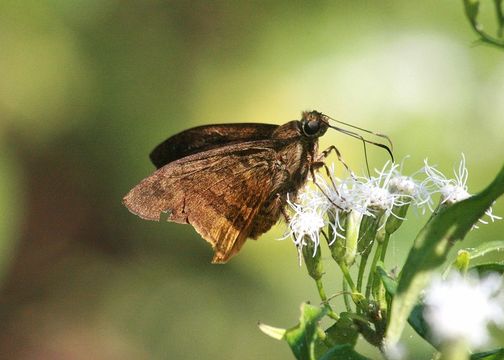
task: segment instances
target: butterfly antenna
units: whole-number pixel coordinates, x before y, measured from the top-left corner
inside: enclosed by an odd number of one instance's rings
[[[367,174],[368,172],[368,177],[371,177],[369,166],[368,156],[367,153],[367,149],[366,142],[363,141],[363,147],[365,159]]]
[[[393,162],[394,162],[394,157],[392,152],[391,147],[381,143],[369,140],[365,138],[361,135],[355,132],[335,126],[331,125],[328,125],[329,127],[347,135],[351,137],[356,138],[362,141],[364,146],[364,152],[366,159],[366,165],[367,163],[367,150],[366,143],[368,143],[384,149],[387,151]]]
[[[390,138],[386,135],[381,133],[377,133],[357,126],[335,119],[329,116],[324,114],[325,117],[333,121],[338,123],[355,129],[360,131],[365,132],[384,139],[388,142],[391,150],[393,150],[393,144]]]

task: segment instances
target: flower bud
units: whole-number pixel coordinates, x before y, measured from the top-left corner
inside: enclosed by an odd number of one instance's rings
[[[359,231],[363,215],[360,211],[352,210],[347,217],[345,229],[345,252],[344,259],[347,266],[351,266],[355,261],[357,250],[357,246],[359,238]]]
[[[393,211],[392,209],[392,214],[388,216],[385,227],[385,231],[389,234],[393,234],[402,224],[406,216],[410,204],[408,203],[400,206],[394,206]]]
[[[328,245],[331,252],[332,258],[338,263],[343,261],[346,251],[346,240],[344,231],[340,234],[335,234],[336,229],[330,225],[328,228]],[[340,211],[338,221],[338,226],[345,226],[348,217],[346,212],[341,212]],[[329,222],[334,224],[336,220],[334,216],[328,212]],[[331,241],[332,238],[335,241]]]
[[[470,253],[466,250],[463,249],[458,251],[456,259],[454,265],[460,273],[465,274],[467,271],[469,267],[470,257]]]
[[[309,275],[315,280],[320,280],[323,274],[323,269],[321,261],[321,250],[319,244],[315,245],[312,241],[307,241],[305,246],[302,247],[302,253]],[[317,246],[317,248],[314,247]]]
[[[365,257],[368,256],[371,251],[383,214],[383,211],[379,211],[375,210],[373,215],[364,215],[361,222],[359,230],[359,240],[357,249],[360,254]]]

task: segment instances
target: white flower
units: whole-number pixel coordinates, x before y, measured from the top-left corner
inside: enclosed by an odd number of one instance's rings
[[[489,339],[488,324],[492,322],[498,326],[504,326],[504,293],[502,289],[502,280],[499,275],[488,276],[479,280],[477,276],[469,274],[465,279],[458,273],[452,273],[445,281],[440,278],[435,278],[426,290],[424,300],[425,307],[424,316],[430,327],[435,340],[441,343],[445,341],[464,341],[475,348],[486,344]]]
[[[414,205],[425,213],[425,205],[432,211],[432,204],[431,193],[424,183],[415,179],[415,176],[419,171],[410,176],[402,175],[403,160],[400,165],[392,164],[390,169],[391,177],[388,184],[390,192],[404,195],[403,201],[408,202]]]
[[[340,211],[348,213],[354,210],[364,213],[366,212],[366,208],[364,207],[360,198],[353,188],[355,175],[351,174],[347,179],[343,180],[335,176],[334,164],[332,164],[329,171],[329,180],[317,174],[316,177],[316,182],[319,187],[319,191],[326,204],[327,209],[334,208]]]
[[[426,158],[424,161],[425,165],[424,170],[427,175],[427,178],[424,183],[432,185],[434,187],[433,192],[439,192],[441,195],[441,203],[451,205],[466,199],[472,195],[468,191],[467,183],[468,177],[468,171],[466,167],[466,163],[464,154],[462,154],[462,159],[458,168],[458,172],[454,171],[455,179],[449,179],[441,172],[434,167],[429,165]],[[491,207],[485,213],[490,219],[493,222],[502,218],[493,214]],[[487,222],[480,219],[479,221],[486,224]]]
[[[331,224],[335,230],[335,236],[344,237],[341,233],[345,230],[339,220],[352,211],[364,215],[373,216],[377,212],[382,212],[387,216],[392,215],[399,219],[405,220],[392,212],[396,208],[412,203],[419,207],[426,205],[430,206],[431,199],[428,190],[419,182],[410,177],[401,175],[398,164],[387,162],[381,170],[375,170],[378,175],[370,178],[364,177],[359,177],[352,173],[347,178],[342,180],[334,175],[334,163],[329,170],[328,179],[317,173],[315,181],[318,188],[304,193],[299,196],[303,203],[319,209],[323,212],[331,212],[333,223]]]
[[[287,199],[287,202],[293,211],[294,213],[290,219],[289,228],[286,234],[282,239],[284,239],[290,236],[298,249],[301,262],[301,256],[302,248],[308,244],[307,241],[312,241],[314,246],[314,257],[320,244],[320,235],[322,228],[327,224],[324,217],[325,211],[321,206],[316,194],[312,190],[307,188],[305,192],[300,197],[304,202],[304,204],[296,204]]]
[[[451,205],[455,203],[469,198],[471,195],[468,191],[467,183],[468,175],[468,171],[465,164],[465,157],[462,153],[462,159],[459,165],[458,173],[454,171],[455,179],[449,179],[440,171],[428,164],[427,159],[424,160],[425,165],[424,170],[427,175],[426,183],[430,183],[436,188],[432,191],[441,193],[441,202],[446,203]]]
[[[392,345],[386,342],[385,343],[383,348],[387,359],[390,360],[405,360],[407,357],[407,352],[405,347],[403,344],[399,343]]]
[[[390,179],[389,186],[389,190],[394,193],[399,193],[410,196],[414,194],[415,192],[415,182],[411,177],[400,175],[398,175]]]
[[[330,224],[333,228],[335,237],[345,238],[338,230],[342,232],[345,230],[341,220],[347,214],[354,210],[363,213],[368,213],[356,191],[352,187],[352,177],[344,181],[335,176],[334,167],[332,163],[329,173],[329,178],[322,177],[320,174],[316,174],[316,178],[314,182],[316,186],[315,190],[303,192],[299,197],[301,202],[310,204],[320,209],[326,213],[330,212],[332,224]]]
[[[382,212],[386,215],[392,215],[397,217],[393,212],[394,207],[399,207],[408,204],[411,200],[412,196],[397,192],[390,192],[390,182],[394,177],[398,165],[387,162],[381,170],[375,170],[378,176],[369,178],[361,177],[354,177],[348,180],[353,181],[352,188],[355,193],[354,196],[358,197],[360,202],[369,214],[377,210]]]
[[[380,171],[375,169],[377,175],[370,178],[357,176],[353,173],[345,179],[341,180],[334,175],[334,164],[330,169],[329,180],[317,174],[316,181],[321,190],[322,194],[321,201],[326,203],[325,208],[335,207],[340,210],[348,213],[352,211],[357,211],[365,215],[372,215],[372,210],[380,210],[390,214],[394,206],[400,206],[412,203],[419,207],[426,205],[430,206],[431,200],[429,191],[422,183],[416,180],[411,176],[403,176],[399,169],[403,166],[391,162],[387,162]]]
[[[323,193],[321,193],[319,189],[306,185],[299,194],[297,198],[297,203],[304,208],[310,208],[319,211],[322,213],[328,212],[326,211],[333,206],[330,201]]]

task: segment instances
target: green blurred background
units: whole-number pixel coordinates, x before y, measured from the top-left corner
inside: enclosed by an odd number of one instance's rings
[[[211,249],[189,226],[142,221],[123,208],[120,198],[134,185],[153,170],[147,155],[163,139],[190,126],[224,122],[267,122],[279,124],[299,117],[302,110],[315,109],[356,125],[386,133],[393,139],[397,158],[412,155],[405,165],[406,173],[417,170],[426,156],[448,174],[464,152],[468,162],[470,192],[482,190],[502,165],[504,145],[504,52],[489,46],[474,46],[474,35],[465,19],[460,1],[257,1],[253,2],[207,1],[30,0],[26,1],[1,0],[0,7],[0,358],[30,359],[291,359],[289,347],[262,334],[256,326],[258,320],[286,328],[296,323],[301,301],[318,302],[315,286],[298,264],[295,247],[288,241],[276,241],[286,229],[282,223],[256,242],[249,241],[241,253],[225,266],[210,265]],[[410,212],[410,219],[395,237],[386,267],[401,266],[414,235],[426,218]],[[338,133],[328,133],[320,146],[336,144],[354,170],[364,168],[361,144]],[[472,246],[483,241],[502,239],[502,221],[471,232],[463,245]],[[336,292],[341,282],[332,262],[325,257],[329,293]],[[386,157],[380,149],[371,149],[370,166],[381,166]],[[360,351],[376,359],[375,351],[361,342]],[[421,354],[432,349],[416,344],[411,351]],[[416,341],[409,330],[403,339],[411,346]],[[503,201],[495,205],[495,214],[504,215]],[[494,20],[490,10],[483,19]]]

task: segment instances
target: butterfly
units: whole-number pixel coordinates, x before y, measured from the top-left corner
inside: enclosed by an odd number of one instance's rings
[[[329,152],[338,150],[333,146],[318,154],[318,140],[330,127],[349,133],[329,124],[329,117],[317,111],[302,112],[301,120],[294,120],[281,125],[246,123],[201,126],[189,129],[169,138],[157,146],[149,155],[157,170],[134,187],[123,199],[123,203],[130,211],[143,219],[159,221],[165,215],[168,221],[191,225],[214,249],[213,263],[224,263],[238,253],[248,238],[256,239],[271,228],[285,212],[288,196],[293,202],[311,173],[324,165],[323,161]]]

